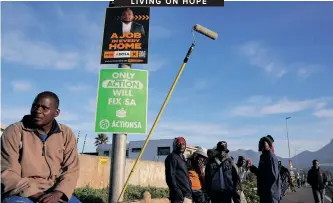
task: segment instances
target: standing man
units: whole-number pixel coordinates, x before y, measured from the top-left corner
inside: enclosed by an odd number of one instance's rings
[[[247,170],[246,168],[247,162],[244,156],[239,156],[238,158],[237,165],[236,163],[238,175],[240,179],[240,184],[245,181],[246,181],[247,177]],[[240,202],[243,203],[247,203],[244,193],[242,190],[237,191],[237,192],[240,197]]]
[[[214,156],[215,150],[213,149],[208,149],[207,152],[208,159],[212,159]]]
[[[238,159],[236,166],[237,166],[238,172],[239,178],[240,176],[240,181],[242,182],[246,180],[246,164],[247,164],[246,160],[244,156],[239,156]]]
[[[1,180],[3,203],[12,203],[16,202],[25,203],[57,203],[62,200],[71,203],[80,203],[72,194],[76,186],[79,175],[79,160],[75,135],[71,129],[65,125],[59,123],[54,119],[60,114],[59,105],[59,98],[55,93],[47,91],[38,94],[34,100],[29,115],[24,116],[22,120],[7,127],[1,137]]]
[[[285,196],[286,192],[290,186],[293,191],[293,187],[290,174],[289,170],[285,167],[283,166],[281,161],[278,161],[278,165],[280,173],[281,179],[281,200],[283,196]]]
[[[184,154],[186,147],[186,140],[182,137],[178,137],[174,139],[173,148],[173,152],[166,157],[165,164],[165,169],[166,181],[169,188],[169,198],[172,203],[192,203],[192,194],[191,183],[189,177],[189,173],[187,168],[187,164],[185,159]]]
[[[274,142],[274,138],[270,135],[265,136],[267,137],[270,143],[271,150],[274,154],[275,153],[275,149],[273,144]]]
[[[325,173],[319,168],[319,164],[318,160],[313,160],[313,164],[312,168],[308,171],[307,182],[311,185],[314,198],[314,199],[316,203],[324,203],[325,193],[325,186],[327,182],[327,178]]]
[[[232,160],[228,155],[229,151],[227,147],[227,142],[223,141],[219,141],[217,145],[216,152],[216,156],[208,161],[205,173],[206,177],[206,181],[205,181],[208,194],[210,198],[212,203],[231,203],[233,198],[239,200],[240,198],[236,191],[241,190],[240,185],[240,180],[237,171],[236,167]]]
[[[260,157],[259,166],[257,172],[257,189],[260,200],[260,203],[279,203],[281,197],[280,192],[281,194],[281,189],[280,176],[278,166],[278,160],[275,154],[271,150],[272,143],[270,141],[267,137],[262,137],[259,142],[259,150],[263,152]]]

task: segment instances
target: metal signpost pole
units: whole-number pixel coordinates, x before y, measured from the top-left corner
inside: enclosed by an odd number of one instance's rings
[[[108,203],[115,203],[123,200],[122,189],[124,185],[125,179],[126,152],[127,148],[126,144],[127,134],[145,134],[147,129],[148,81],[148,71],[144,70],[131,70],[131,63],[144,64],[148,64],[148,43],[149,33],[149,26],[150,8],[146,7],[126,8],[114,7],[113,1],[109,1],[109,7],[106,11],[103,38],[101,60],[101,64],[105,65],[112,64],[118,64],[118,69],[108,68],[100,70],[98,91],[97,96],[97,104],[95,120],[95,133],[113,133],[110,166],[110,173]],[[123,31],[122,26],[123,22],[127,24],[133,21],[140,21],[134,23],[130,30]]]
[[[115,203],[117,202],[122,190],[124,184],[125,178],[126,153],[126,148],[127,148],[126,144],[127,136],[126,134],[113,134],[112,145],[112,150],[111,154],[110,173],[109,192],[109,196],[108,202],[111,203]],[[119,64],[117,68],[131,69],[131,65],[129,64]],[[122,195],[119,200],[119,201],[123,201],[123,195]]]

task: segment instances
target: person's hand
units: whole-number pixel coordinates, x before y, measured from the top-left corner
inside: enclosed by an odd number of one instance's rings
[[[63,193],[59,191],[52,191],[54,192],[50,192],[45,194],[40,197],[38,202],[41,203],[58,203],[58,202],[61,198],[63,195]]]

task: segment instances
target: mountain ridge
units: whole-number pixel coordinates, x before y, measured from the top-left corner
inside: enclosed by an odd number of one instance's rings
[[[312,163],[310,162],[315,159],[319,160],[319,163],[333,163],[333,138],[329,143],[324,146],[316,151],[310,152],[312,151],[306,150],[292,157],[291,158],[293,165],[294,168],[301,167],[299,168],[310,167]],[[249,150],[237,149],[239,150],[231,151],[229,154],[234,157],[235,161],[237,161],[238,157],[239,156],[243,156],[247,159],[249,158],[251,159],[253,164],[256,165],[259,163],[260,153],[253,150]],[[289,158],[283,158],[278,156],[278,159],[281,160],[281,161],[284,166],[288,166],[289,164]]]

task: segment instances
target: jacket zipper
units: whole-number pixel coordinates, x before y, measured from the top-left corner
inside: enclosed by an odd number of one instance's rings
[[[46,162],[49,168],[50,174],[48,178],[49,180],[52,176],[52,172],[51,167],[47,160],[46,155],[46,147],[45,142],[47,141],[42,141],[43,143],[42,152],[42,156],[44,156]]]

